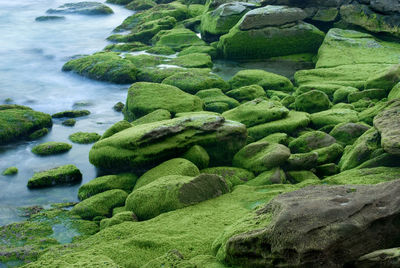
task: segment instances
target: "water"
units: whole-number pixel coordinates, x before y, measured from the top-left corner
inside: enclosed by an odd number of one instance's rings
[[[88,155],[91,145],[73,144],[72,150],[65,154],[46,157],[38,157],[31,153],[31,148],[40,143],[50,141],[59,141],[70,142],[67,136],[78,131],[84,131],[102,133],[112,124],[122,119],[122,115],[111,109],[116,102],[125,100],[128,86],[115,85],[86,79],[73,74],[61,72],[61,67],[71,56],[79,54],[90,54],[103,49],[109,43],[104,39],[132,12],[116,5],[109,5],[116,13],[108,16],[95,16],[67,15],[65,20],[41,22],[35,22],[36,17],[45,15],[46,9],[57,7],[66,2],[80,2],[77,0],[21,0],[17,1],[0,1],[0,103],[4,103],[4,99],[11,98],[15,104],[26,105],[36,110],[50,114],[74,108],[75,103],[86,104],[80,108],[92,111],[90,116],[77,119],[77,124],[73,128],[62,126],[60,120],[54,120],[54,126],[48,135],[39,140],[31,142],[22,142],[0,147],[0,173],[9,166],[17,166],[20,172],[14,176],[0,176],[0,226],[21,219],[16,208],[21,206],[44,205],[56,202],[76,201],[78,185],[35,190],[29,190],[26,186],[28,180],[35,172],[67,164],[74,164],[82,171],[84,183],[96,177],[96,169],[88,162]]]

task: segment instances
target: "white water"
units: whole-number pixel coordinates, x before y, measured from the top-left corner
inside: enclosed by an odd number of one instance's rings
[[[16,175],[8,177],[0,175],[0,225],[19,220],[16,208],[21,206],[46,205],[56,202],[77,201],[76,195],[79,185],[35,190],[28,190],[26,186],[28,180],[35,172],[67,164],[75,164],[83,174],[83,183],[96,177],[96,169],[88,162],[88,155],[91,145],[74,144],[70,152],[58,156],[38,157],[31,153],[31,148],[40,143],[48,141],[60,141],[69,142],[68,135],[78,131],[96,132],[101,134],[112,124],[122,119],[122,115],[111,109],[116,102],[125,100],[128,86],[122,86],[98,82],[60,71],[61,67],[71,56],[79,54],[90,54],[103,49],[108,43],[105,39],[110,35],[113,29],[132,13],[120,6],[109,5],[114,11],[114,15],[96,16],[66,15],[66,19],[58,21],[35,22],[36,17],[45,15],[47,9],[56,7],[67,2],[80,2],[75,0],[22,0],[12,1],[0,0],[0,104],[4,103],[5,99],[10,98],[17,104],[26,105],[36,110],[52,114],[53,113],[74,108],[74,103],[81,102],[89,104],[81,109],[89,109],[92,114],[87,117],[77,119],[77,124],[73,128],[62,126],[60,120],[54,120],[54,125],[50,133],[42,139],[31,142],[22,142],[0,147],[0,173],[9,166],[17,166],[20,172]]]

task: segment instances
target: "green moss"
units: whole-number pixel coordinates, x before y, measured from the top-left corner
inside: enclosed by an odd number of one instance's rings
[[[234,167],[213,167],[201,170],[201,173],[208,174],[213,174],[218,175],[224,178],[230,185],[235,186],[247,183],[249,181],[253,180],[255,176],[254,176],[253,172],[249,171],[245,169]]]
[[[193,146],[186,152],[182,155],[182,158],[186,159],[195,164],[199,169],[203,169],[208,167],[210,159],[210,158],[207,152],[203,147],[196,145],[194,146]]]
[[[135,174],[129,173],[123,173],[125,174],[111,175],[98,177],[83,185],[79,189],[78,193],[78,197],[80,200],[84,200],[90,197],[105,191],[116,189],[120,189],[126,191],[124,192],[130,193],[135,185],[138,178]]]
[[[400,82],[394,86],[390,92],[388,96],[388,100],[390,101],[395,99],[399,99],[400,97]]]
[[[74,118],[81,117],[85,116],[90,115],[90,111],[86,110],[68,110],[70,111],[65,111],[53,114],[52,117],[55,118],[66,118],[64,117],[70,118]]]
[[[166,58],[161,56],[157,56],[144,54],[138,55],[131,55],[127,54],[124,58],[130,61],[138,68],[151,67],[155,67],[158,65],[163,63]]]
[[[320,128],[327,125],[336,125],[342,123],[347,123],[352,122],[354,123],[359,121],[358,114],[357,112],[352,110],[346,109],[331,109],[329,110],[324,111],[317,113],[311,114],[310,116],[311,122],[316,128]]]
[[[148,53],[149,53],[161,55],[172,55],[176,53],[172,48],[164,46],[154,46],[149,49],[145,51]]]
[[[286,162],[290,155],[290,150],[286,146],[279,144],[274,143],[270,143],[263,141],[252,143],[244,147],[234,156],[232,164],[236,167],[240,167],[254,172],[259,173],[281,165]]]
[[[360,91],[356,88],[352,87],[341,87],[334,92],[333,97],[333,102],[336,103],[343,102],[347,102],[349,94],[357,92],[359,92]]]
[[[186,176],[172,175],[160,178],[144,186],[134,190],[128,197],[126,201],[126,209],[129,210],[134,211],[138,218],[142,220],[150,219],[164,213],[199,203],[206,200],[220,196],[222,194],[229,192],[228,187],[224,179],[216,175],[206,174],[202,174],[194,178]]]
[[[296,170],[294,171],[303,170],[311,170],[317,166],[318,164],[318,157],[319,157],[318,153],[317,153],[313,151],[312,152],[304,153],[291,154],[289,158],[287,160],[284,166],[285,171],[286,170]]]
[[[333,143],[332,145],[318,149],[312,151],[318,153],[318,161],[317,159],[318,165],[326,164],[329,163],[334,162],[342,156],[344,150],[342,145],[341,147],[341,145],[337,143]]]
[[[386,97],[387,97],[387,95],[386,90],[382,89],[369,89],[362,91],[349,93],[348,97],[348,101],[349,103],[353,103],[361,100],[365,98],[373,100],[380,100]]]
[[[236,107],[239,106],[239,102],[234,99],[227,96],[223,93],[221,89],[220,89],[214,88],[216,89],[211,89],[201,90],[196,93],[196,97],[197,96],[202,99],[205,104],[205,110],[217,112],[221,113],[225,111]],[[227,104],[223,107],[226,109],[212,109],[212,104],[216,104],[214,103],[220,103]]]
[[[340,173],[340,169],[339,166],[334,163],[327,163],[329,164],[324,164],[316,167],[316,174],[321,178],[334,175]]]
[[[70,135],[69,138],[72,142],[82,144],[88,144],[93,143],[99,140],[101,137],[100,135],[96,133],[82,132],[77,132]]]
[[[359,113],[359,117],[360,121],[364,122],[370,125],[372,125],[374,117],[379,114],[379,112],[386,108],[389,104],[389,103],[383,100],[379,102],[378,102],[373,106],[366,109]]]
[[[188,93],[195,94],[201,90],[213,88],[218,88],[224,91],[229,90],[229,86],[223,79],[216,75],[209,72],[209,69],[195,69],[189,70],[183,72],[179,72],[168,77],[161,83],[175,86]]]
[[[183,55],[176,58],[173,58],[169,63],[180,66],[186,68],[211,68],[213,65],[211,58],[208,54],[202,53],[190,53],[192,54]]]
[[[303,171],[291,171],[287,172],[288,180],[295,184],[311,180],[315,181],[319,181],[319,179],[313,172],[305,170],[301,170]]]
[[[101,220],[100,225],[100,229],[104,229],[127,221],[137,221],[137,217],[136,216],[133,212],[129,211],[123,211],[125,212],[121,212],[114,215],[113,216],[112,218],[106,219]]]
[[[2,173],[2,175],[6,176],[13,175],[17,174],[18,172],[18,168],[16,167],[8,167],[10,168],[6,168]]]
[[[75,126],[76,122],[76,120],[72,118],[68,119],[67,119],[62,122],[62,125],[71,127]]]
[[[345,184],[375,184],[389,181],[393,180],[398,179],[400,173],[400,169],[396,167],[392,168],[388,167],[377,167],[375,168],[354,169],[343,171],[336,175],[325,178],[323,181],[324,184],[340,184],[338,185]]]
[[[264,89],[260,86],[258,85],[252,85],[248,86],[245,86],[234,89],[227,92],[226,91],[226,95],[239,101],[240,102],[250,101],[255,99],[258,98],[266,97],[266,93]]]
[[[118,102],[113,106],[113,110],[117,112],[121,112],[123,110],[124,106],[124,104],[122,102]]]
[[[195,45],[206,45],[206,43],[199,38],[193,31],[183,28],[176,28],[174,29],[161,31],[152,38],[152,43],[157,46],[165,46],[170,47],[176,51],[180,51],[184,48]]]
[[[263,172],[256,177],[252,180],[246,183],[246,185],[253,186],[259,186],[275,184],[281,184],[286,183],[286,176],[283,170],[279,168],[276,168]]]
[[[282,144],[286,146],[288,146],[289,142],[292,139],[285,133],[273,133],[275,134],[271,134],[265,137],[258,141],[264,141],[270,143],[275,143]]]
[[[366,161],[369,160],[374,151],[380,147],[380,136],[378,132],[375,128],[371,128],[358,138],[353,145],[346,147],[343,155],[339,163],[341,170],[342,171],[354,168]]]
[[[156,6],[157,4],[157,3],[151,0],[135,0],[131,1],[129,0],[126,6],[127,9],[129,9],[137,11],[147,10]]]
[[[33,177],[29,179],[28,184],[28,188],[36,188],[47,187],[56,185],[61,184],[66,184],[78,182],[82,180],[82,175],[78,168],[73,165],[65,165],[56,168],[40,172],[35,173]]]
[[[192,177],[196,176],[200,174],[198,167],[188,160],[181,158],[176,158],[167,161],[151,169],[141,176],[138,180],[135,186],[135,190],[140,188],[157,180],[162,177],[172,175],[188,176]]]
[[[171,114],[169,111],[162,109],[158,109],[138,119],[137,119],[131,123],[132,126],[136,126],[144,124],[156,122],[160,121],[167,120],[171,119]]]
[[[111,52],[105,52],[101,53],[97,53],[93,55],[84,57],[77,59],[72,60],[68,62],[63,66],[62,71],[72,71],[78,74],[92,79],[111,82],[120,84],[124,84],[131,83],[136,81],[137,68],[128,60],[122,58],[115,53]]]
[[[113,216],[119,213],[127,211],[125,210],[125,206],[120,206],[122,207],[115,207],[113,210],[112,214]]]
[[[160,83],[165,79],[175,74],[180,73],[187,71],[186,69],[180,68],[161,68],[163,69],[157,68],[142,68],[143,69],[140,69],[137,78],[138,76],[138,81],[143,81],[147,82]]]
[[[328,96],[323,92],[321,91],[316,90],[312,90],[312,91],[307,92],[296,97],[295,102],[295,104],[296,110],[310,113],[314,113],[326,110],[330,108],[331,107],[331,103]]]
[[[107,45],[104,49],[104,51],[111,52],[132,52],[141,51],[145,50],[149,48],[149,46],[143,43],[139,42],[132,42],[128,43],[124,43],[114,44]]]
[[[134,83],[129,89],[128,95],[124,111],[125,119],[130,120],[128,121],[134,120],[159,109],[165,109],[172,113],[196,111],[202,111],[203,103],[200,98],[191,95],[184,92],[178,88],[173,86],[161,84],[144,82]]]
[[[278,133],[285,133],[290,135],[296,130],[300,128],[306,127],[310,122],[310,118],[308,114],[303,112],[289,111],[288,116],[282,119],[266,123],[252,127],[248,128],[249,139],[254,140],[258,140],[271,134]]]
[[[244,124],[248,127],[250,127],[269,122],[277,120],[284,118],[288,115],[289,111],[287,108],[283,107],[281,103],[274,101],[269,101],[261,99],[255,99],[255,100],[247,102],[233,109],[223,113],[222,115],[227,119],[239,122]]]
[[[224,56],[225,58],[234,59],[263,59],[280,56],[303,53],[316,53],[324,38],[324,33],[313,26],[303,22],[301,22],[291,27],[268,27],[260,29],[253,29],[245,31],[239,30],[240,22],[230,30],[228,34],[222,36],[219,41],[218,48]]]
[[[229,82],[233,89],[239,88],[245,86],[258,85],[264,88],[264,90],[274,90],[286,92],[290,92],[293,91],[293,85],[290,80],[283,76],[261,70],[242,70],[235,74]]]
[[[368,125],[360,123],[341,123],[333,128],[331,132],[329,134],[334,137],[337,141],[345,145],[350,145],[354,143],[357,139],[360,136],[366,131],[370,128]]]
[[[307,132],[304,134],[293,140],[289,143],[289,147],[292,153],[304,153],[309,152],[313,150],[325,147],[330,145],[336,142],[336,140],[331,136],[330,135],[320,131],[310,131],[312,132]]]
[[[37,130],[33,132],[33,133],[28,136],[28,139],[31,140],[35,140],[40,138],[48,134],[49,133],[49,129],[47,128],[43,128],[38,130]]]
[[[43,156],[50,155],[59,154],[64,153],[70,150],[73,147],[70,144],[61,142],[47,142],[45,143],[39,144],[32,148],[32,152],[35,154]]]
[[[71,211],[72,214],[80,216],[81,218],[90,220],[97,216],[111,216],[113,208],[118,207],[124,205],[126,199],[128,195],[125,191],[118,189],[112,189],[114,190],[109,190],[95,195],[90,197],[75,205]]]
[[[116,123],[106,130],[100,139],[104,139],[109,137],[125,129],[132,127],[132,125],[128,122],[129,121],[123,120]]]
[[[192,46],[185,48],[180,52],[179,52],[178,56],[182,56],[197,53],[205,53],[211,56],[213,59],[217,57],[217,52],[215,48],[211,46],[202,46],[194,45],[196,46]]]
[[[50,127],[52,126],[52,121],[50,115],[44,113],[33,111],[29,107],[13,105],[0,105],[0,144],[5,144],[23,138],[25,138],[34,133],[35,131]]]

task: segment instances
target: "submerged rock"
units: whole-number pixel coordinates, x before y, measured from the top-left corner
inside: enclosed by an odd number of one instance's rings
[[[65,20],[65,17],[63,16],[40,16],[35,18],[35,21],[41,22],[48,21],[52,21]]]
[[[8,167],[10,168],[6,168],[2,173],[2,175],[7,176],[14,175],[18,173],[18,168],[16,167]]]
[[[28,188],[37,188],[48,187],[61,184],[69,184],[78,182],[82,180],[82,175],[79,169],[73,165],[67,165],[61,166],[56,168],[40,172],[35,173],[33,177],[29,179],[28,184]]]
[[[90,111],[86,110],[68,110],[70,111],[65,111],[53,114],[52,117],[55,118],[65,118],[63,117],[72,118],[82,117],[85,116],[90,115]]]
[[[107,6],[101,3],[97,2],[78,2],[76,3],[67,3],[58,7],[59,8],[52,9],[48,9],[46,12],[50,14],[55,14],[59,13],[62,14],[73,14],[94,15],[104,15],[113,13],[113,10]]]
[[[93,143],[99,140],[102,137],[98,134],[93,132],[92,133],[86,132],[77,132],[70,135],[69,134],[69,138],[72,142],[82,144],[88,144]]]
[[[47,142],[45,143],[39,144],[32,148],[32,152],[35,154],[43,156],[47,155],[51,155],[64,153],[70,150],[73,147],[70,144],[61,142]]]

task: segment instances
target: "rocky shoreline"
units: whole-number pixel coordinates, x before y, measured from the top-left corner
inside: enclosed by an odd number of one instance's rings
[[[94,144],[87,158],[103,175],[81,186],[77,194],[81,203],[54,204],[52,208],[31,207],[27,213],[29,220],[0,227],[0,267],[95,267],[398,267],[400,263],[399,211],[400,173],[400,45],[399,39],[400,7],[398,1],[368,0],[297,1],[293,0],[266,0],[259,2],[234,2],[223,0],[196,1],[108,0],[138,12],[125,19],[109,38],[112,43],[99,52],[76,57],[65,63],[62,70],[95,80],[130,85],[125,102],[115,104],[114,109],[123,113],[125,119],[116,123],[102,134],[78,132],[69,136],[71,143]],[[50,115],[16,104],[0,104],[0,145],[23,139],[37,139],[46,135],[52,126],[52,119],[62,120],[65,127],[74,127],[75,118],[90,115],[89,110],[71,110]],[[259,69],[242,70],[226,81],[213,72],[214,62],[219,59],[245,61],[308,62],[316,68],[296,72],[293,79]],[[36,173],[26,184],[31,189],[76,184],[82,180],[82,174],[73,164]],[[73,14],[104,16],[113,12],[106,4],[82,2],[47,10],[48,14]],[[31,152],[42,156],[66,153],[75,145],[54,141],[35,146]],[[17,166],[3,171],[3,176],[12,176],[19,171]],[[42,16],[36,21],[47,21],[59,16]]]

